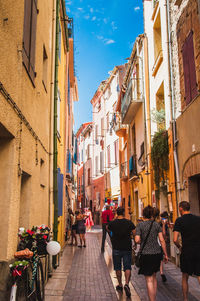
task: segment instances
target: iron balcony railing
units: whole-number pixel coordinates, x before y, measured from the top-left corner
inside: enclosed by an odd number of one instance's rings
[[[135,78],[130,79],[129,83],[123,98],[122,99],[121,105],[122,123],[124,120],[124,118],[131,104],[138,105],[143,102],[142,83],[142,79],[137,77],[133,77]]]
[[[121,162],[120,169],[120,178],[123,179],[128,178],[128,166],[127,161],[122,163]]]
[[[138,176],[137,171],[137,164],[136,155],[134,155],[130,157],[129,162],[129,177],[131,178],[135,176]]]

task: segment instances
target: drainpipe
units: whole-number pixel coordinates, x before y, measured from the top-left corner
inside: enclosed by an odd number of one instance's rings
[[[142,39],[143,43],[143,48],[144,46],[144,42],[145,36],[136,39],[137,45],[137,56],[140,60],[141,61],[142,79],[142,86],[143,104],[143,110],[144,128],[144,147],[145,159],[146,157],[148,161],[147,154],[147,135],[146,118],[146,109],[145,104],[144,87],[144,69],[143,58],[140,56],[139,55],[138,44],[141,39]],[[147,196],[148,204],[150,204],[149,186],[148,175],[147,176]],[[148,162],[147,163],[148,165]],[[148,173],[148,170],[147,171]]]
[[[57,156],[58,152],[57,147],[57,104],[58,84],[58,63],[59,43],[59,18],[60,4],[60,0],[56,0],[56,32],[55,53],[55,65],[54,86],[54,115],[53,142],[53,189],[54,209],[54,215],[53,234],[53,238],[56,242],[57,240],[58,228],[58,193],[57,172]],[[53,263],[54,269],[56,266],[56,259],[57,258],[53,257]]]
[[[180,178],[178,161],[177,150],[177,146],[176,127],[175,113],[174,104],[174,89],[173,80],[172,61],[172,51],[171,42],[170,21],[169,4],[169,0],[166,0],[167,23],[168,33],[168,43],[169,63],[169,71],[170,79],[170,83],[171,107],[171,111],[172,125],[173,131],[172,129],[173,141],[173,146],[174,152],[173,150],[175,168],[177,187],[176,194],[178,193],[178,197],[177,199],[177,194],[176,196],[177,206],[176,211],[178,217],[178,200],[181,201],[181,196],[180,189],[181,191],[180,182]]]
[[[52,135],[53,131],[53,118],[54,118],[53,114],[54,94],[54,70],[55,72],[54,60],[53,60],[55,53],[55,22],[56,0],[53,1],[52,21],[52,50],[53,48],[52,57],[51,76],[51,84],[50,97],[51,101],[49,119],[50,119],[49,134],[49,148],[50,152],[49,157],[49,200],[48,219],[48,224],[50,228],[52,225],[51,214],[52,210],[51,205],[52,192],[53,184],[53,177],[52,173],[53,165],[53,155],[52,157],[53,151],[53,139]]]

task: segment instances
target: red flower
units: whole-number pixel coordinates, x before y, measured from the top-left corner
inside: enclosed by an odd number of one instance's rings
[[[43,235],[43,239],[46,240],[47,239],[47,235]]]
[[[34,233],[33,231],[29,230],[27,230],[27,233],[32,236]]]

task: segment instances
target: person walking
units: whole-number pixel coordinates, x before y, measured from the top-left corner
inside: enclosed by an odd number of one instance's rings
[[[107,226],[109,222],[113,220],[114,216],[111,210],[110,211],[110,206],[107,205],[106,208],[107,209],[102,212],[102,237],[101,252],[104,252],[105,248],[105,243],[107,231]]]
[[[166,234],[167,232],[166,227],[166,223],[167,219],[165,218],[162,217],[167,215],[165,215],[165,212],[160,215],[160,210],[157,208],[153,208],[154,210],[154,216],[153,216],[155,221],[160,225],[162,229],[162,233],[165,240],[165,244],[166,242]],[[166,275],[164,273],[164,267],[163,260],[161,260],[160,267],[160,274],[162,281],[162,282],[166,282],[167,280]],[[163,251],[159,240],[158,239],[159,246],[160,244],[161,252],[163,255]],[[167,246],[166,244],[166,248],[167,250]]]
[[[80,241],[80,245],[77,246],[81,248],[83,247],[81,246],[86,247],[86,241],[85,236],[86,230],[85,221],[86,215],[82,214],[83,213],[78,212],[76,219],[77,223],[77,234],[79,234]]]
[[[183,201],[179,203],[179,210],[181,217],[176,219],[173,231],[174,233],[174,242],[177,247],[181,252],[180,259],[180,266],[182,274],[182,282],[183,300],[188,301],[188,282],[189,276],[193,275],[197,276],[200,285],[200,216],[196,216],[190,213],[190,206],[189,202]],[[179,241],[179,234],[181,234],[182,242],[182,247]]]
[[[136,227],[136,231],[135,242],[141,245],[139,251],[141,255],[140,260],[140,265],[139,269],[138,274],[143,274],[145,277],[147,287],[148,295],[150,301],[155,301],[156,299],[157,287],[157,283],[156,274],[160,269],[160,265],[162,258],[163,260],[163,255],[161,251],[161,247],[163,251],[164,255],[164,259],[165,263],[168,262],[168,258],[166,250],[166,246],[164,238],[162,233],[162,229],[158,223],[154,219],[154,210],[152,206],[148,206],[143,209],[143,221],[139,223]],[[160,248],[158,241],[158,237],[160,242],[161,246]]]
[[[87,209],[86,214],[88,218],[86,220],[86,227],[87,231],[91,231],[91,227],[95,225],[94,224],[91,211],[90,209]]]
[[[108,231],[112,231],[112,241],[113,255],[113,259],[114,269],[116,272],[118,283],[116,290],[123,292],[122,275],[122,261],[123,263],[123,268],[125,275],[125,282],[124,289],[127,297],[130,297],[131,295],[129,284],[131,275],[131,267],[132,247],[131,234],[135,235],[135,225],[129,220],[124,217],[124,213],[125,211],[123,207],[119,207],[117,210],[117,218],[112,221],[108,224]]]
[[[75,211],[75,216],[73,216],[72,227],[71,237],[71,241],[70,245],[73,245],[74,239],[75,241],[75,246],[77,246],[77,216],[79,213],[79,211]]]

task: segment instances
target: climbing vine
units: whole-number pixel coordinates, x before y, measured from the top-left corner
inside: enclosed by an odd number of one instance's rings
[[[164,183],[166,179],[166,175],[169,168],[169,162],[168,157],[169,153],[168,138],[168,132],[165,130],[160,130],[154,134],[152,141],[151,155],[151,159],[154,173],[154,180],[156,187],[156,199],[159,199],[160,195],[160,189],[161,185],[160,185],[163,180],[163,184]]]

